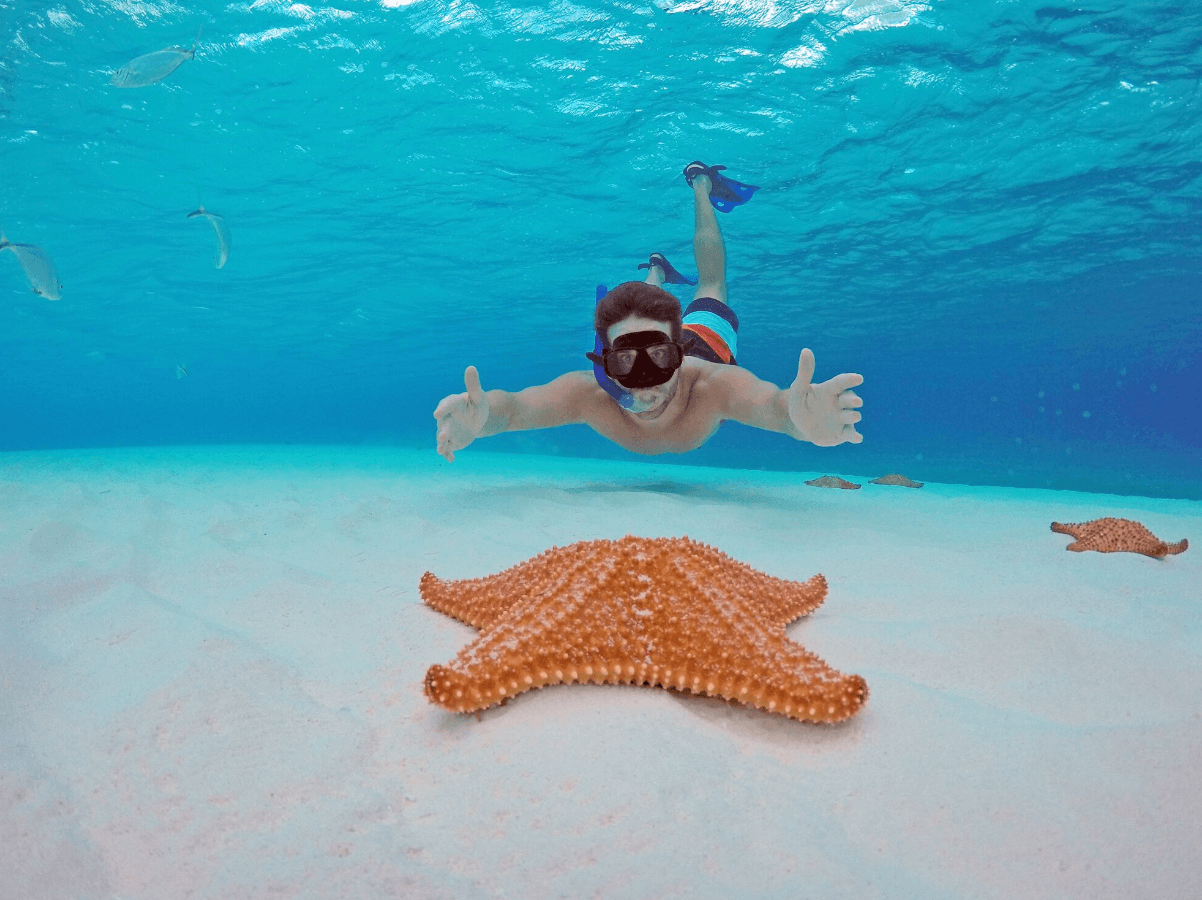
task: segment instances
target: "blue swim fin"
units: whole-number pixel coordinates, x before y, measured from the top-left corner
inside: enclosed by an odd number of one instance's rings
[[[722,212],[728,212],[748,201],[759,187],[740,183],[721,174],[719,170],[726,169],[724,165],[708,166],[699,161],[694,161],[684,168],[684,178],[691,187],[694,175],[705,173],[710,178],[711,184],[709,199],[714,208]]]
[[[678,284],[697,285],[697,280],[688,278],[680,273],[671,265],[663,254],[656,252],[651,254],[649,262],[640,264],[637,269],[650,269],[652,265],[659,266],[663,271],[668,284]]]

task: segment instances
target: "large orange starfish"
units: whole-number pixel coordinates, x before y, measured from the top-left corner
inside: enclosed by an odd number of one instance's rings
[[[1051,523],[1051,531],[1072,536],[1077,539],[1065,549],[1077,552],[1091,550],[1102,552],[1133,552],[1161,559],[1167,554],[1181,553],[1188,548],[1188,540],[1184,539],[1176,543],[1168,543],[1159,539],[1139,522],[1122,518],[1106,517],[1079,524],[1064,524],[1056,522]]]
[[[801,583],[767,576],[707,545],[686,538],[626,538],[617,541],[597,540],[552,549],[494,576],[445,582],[427,572],[421,579],[420,593],[428,605],[482,631],[448,666],[434,665],[427,672],[424,689],[429,699],[455,712],[477,712],[528,690],[553,684],[583,682],[649,685],[724,697],[797,719],[831,723],[851,716],[865,703],[869,690],[860,675],[842,675],[786,636],[784,625],[820,606],[828,589],[822,574]]]

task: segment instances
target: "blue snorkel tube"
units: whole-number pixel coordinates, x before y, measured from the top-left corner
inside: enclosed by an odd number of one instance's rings
[[[613,381],[605,372],[601,363],[594,361],[593,366],[593,372],[598,384],[624,409],[631,410],[635,405],[635,399],[631,393]],[[603,354],[604,346],[600,336],[595,334],[594,354],[599,357]],[[596,289],[596,301],[598,305],[608,292],[607,288],[603,285],[598,285]]]

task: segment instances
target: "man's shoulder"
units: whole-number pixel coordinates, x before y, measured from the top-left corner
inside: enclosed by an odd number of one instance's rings
[[[581,413],[588,414],[605,409],[610,398],[609,394],[599,385],[592,370],[575,370],[561,375],[559,380],[563,387],[564,393]]]
[[[575,370],[566,373],[558,378],[565,390],[570,392],[575,396],[588,398],[596,391],[604,393],[591,370]]]
[[[700,358],[686,357],[686,363],[681,372],[687,375],[690,400],[690,405],[702,408],[708,412],[727,416],[730,408],[745,391],[748,380],[757,380],[746,370],[734,365],[711,362]]]
[[[574,370],[561,374],[554,379],[547,386],[552,387],[557,391],[566,395],[576,395],[589,390],[594,387],[599,387],[590,371]]]
[[[731,374],[737,367],[725,364],[717,363],[695,357],[685,357],[681,372],[693,390],[707,393],[723,389],[731,380]]]
[[[724,364],[716,363],[710,361],[699,357],[687,355],[683,357],[682,366],[682,370],[693,373],[697,376],[707,375],[719,370],[731,367]]]

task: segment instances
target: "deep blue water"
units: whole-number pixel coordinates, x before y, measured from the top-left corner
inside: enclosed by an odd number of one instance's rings
[[[53,303],[31,293],[14,256],[0,253],[0,449],[234,442],[433,443],[433,407],[475,363],[486,387],[516,389],[586,365],[594,285],[630,279],[653,249],[691,272],[691,196],[679,172],[693,158],[727,165],[737,178],[763,186],[751,203],[721,218],[728,248],[731,303],[741,319],[740,364],[783,386],[791,381],[802,346],[815,350],[819,381],[845,370],[864,374],[864,444],[824,450],[734,425],[680,462],[864,474],[899,471],[919,479],[1202,498],[1202,7],[1162,2],[713,2],[526,5],[349,0],[336,7],[283,3],[0,0],[0,225],[10,240],[42,245],[58,267],[64,298]],[[480,448],[628,458],[583,427],[487,438]],[[155,86],[110,87],[111,74],[136,55],[191,43],[203,25],[195,56]],[[234,241],[228,265],[215,270],[213,230],[185,216],[201,202],[228,222]]]

